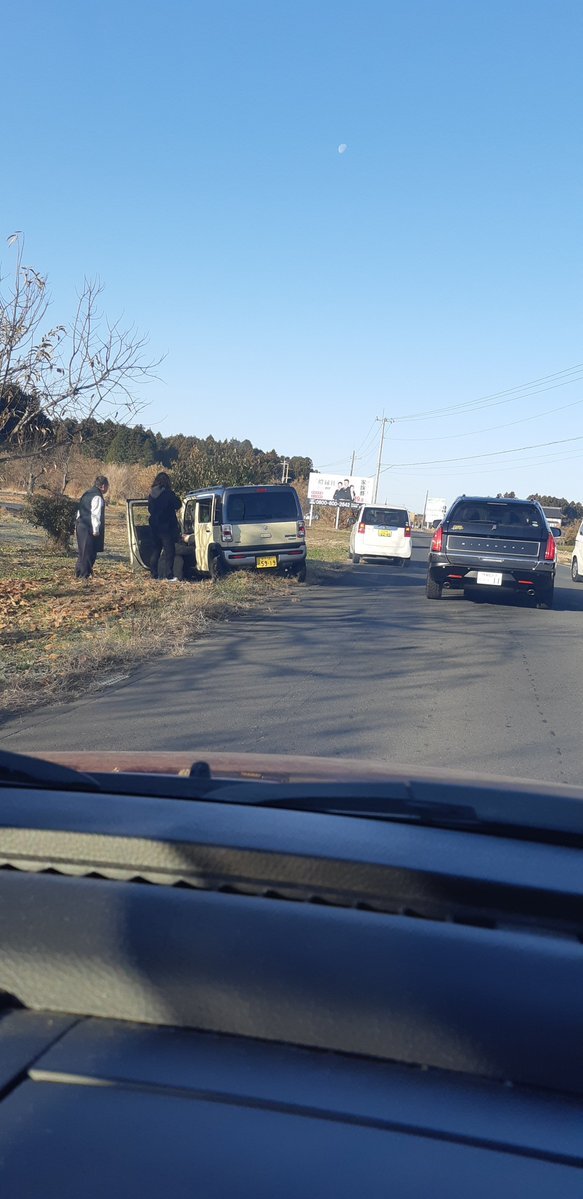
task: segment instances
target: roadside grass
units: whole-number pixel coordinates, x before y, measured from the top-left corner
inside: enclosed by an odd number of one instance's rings
[[[182,585],[159,582],[133,572],[128,563],[125,510],[110,507],[107,516],[106,552],[98,557],[93,578],[87,585],[74,579],[75,551],[53,552],[40,531],[32,529],[18,513],[0,513],[0,715],[15,714],[41,704],[72,698],[104,686],[110,677],[122,675],[141,662],[158,655],[180,656],[190,650],[194,641],[217,624],[253,611],[268,611],[276,598],[299,602],[303,589],[295,580],[262,573],[238,572],[215,584],[205,581]],[[308,586],[324,584],[347,560],[348,532],[325,529],[319,536],[309,530]]]

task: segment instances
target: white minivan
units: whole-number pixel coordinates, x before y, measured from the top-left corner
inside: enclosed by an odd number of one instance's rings
[[[349,547],[349,556],[356,565],[362,558],[373,559],[381,559],[398,562],[401,567],[409,564],[412,552],[411,524],[409,514],[406,509],[392,506],[364,505],[360,510],[351,531]]]

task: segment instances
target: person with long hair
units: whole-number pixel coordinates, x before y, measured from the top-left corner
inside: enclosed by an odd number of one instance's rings
[[[154,479],[148,498],[149,524],[151,530],[153,547],[150,562],[150,570],[153,578],[158,580],[159,574],[160,558],[162,554],[163,572],[162,577],[170,581],[177,581],[174,574],[175,545],[180,538],[180,530],[176,513],[181,507],[181,501],[172,489],[170,478],[166,472],[159,472]]]

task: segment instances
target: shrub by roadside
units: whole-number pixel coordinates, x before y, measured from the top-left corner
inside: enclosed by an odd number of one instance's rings
[[[47,535],[51,548],[59,550],[68,550],[75,525],[75,519],[78,506],[77,502],[64,495],[56,495],[49,493],[38,493],[29,497],[25,505],[23,513],[25,518],[33,527],[42,529]]]

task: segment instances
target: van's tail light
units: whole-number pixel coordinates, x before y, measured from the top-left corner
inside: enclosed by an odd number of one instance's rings
[[[436,530],[432,540],[431,547],[431,552],[441,552],[443,547],[443,529],[440,524]]]
[[[557,549],[556,542],[553,536],[550,535],[547,542],[545,553],[545,561],[555,561],[557,556]]]
[[[306,521],[302,520],[297,522],[297,535],[304,538],[306,530],[305,527],[305,522]]]
[[[404,535],[407,539],[407,537],[411,537],[411,529],[410,525],[406,525],[404,531]]]
[[[360,521],[358,528],[358,533],[360,534],[364,534],[365,532],[366,526],[365,522]]]
[[[232,542],[233,538],[232,527],[231,525],[221,525],[221,538],[223,542]]]

